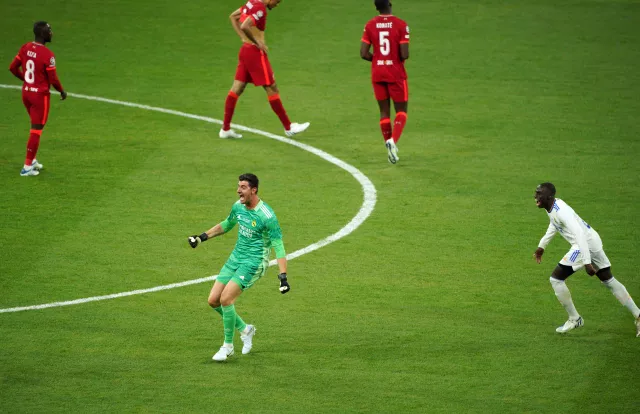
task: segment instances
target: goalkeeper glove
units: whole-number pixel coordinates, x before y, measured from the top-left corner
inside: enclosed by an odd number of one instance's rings
[[[285,273],[281,273],[277,276],[280,281],[280,285],[279,289],[282,294],[286,293],[290,290],[290,286],[287,281],[287,274]]]
[[[189,237],[188,240],[189,245],[193,248],[195,248],[201,243],[207,240],[208,238],[207,233],[205,232],[200,235],[194,235]]]

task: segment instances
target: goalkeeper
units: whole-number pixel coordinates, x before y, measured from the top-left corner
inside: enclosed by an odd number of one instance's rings
[[[247,354],[251,351],[253,337],[256,331],[254,326],[245,323],[235,311],[235,302],[238,297],[264,275],[268,266],[270,249],[275,250],[279,272],[278,276],[280,284],[279,291],[284,294],[291,290],[287,280],[287,260],[280,227],[274,211],[258,197],[259,179],[253,174],[247,173],[239,176],[237,192],[239,199],[232,207],[229,216],[223,221],[200,235],[189,236],[188,241],[192,249],[209,239],[226,233],[238,223],[238,238],[234,249],[218,275],[211,290],[208,300],[209,305],[222,316],[224,329],[224,343],[220,349],[212,358],[216,361],[224,361],[234,353],[233,341],[235,329],[239,330],[243,344],[242,353]]]

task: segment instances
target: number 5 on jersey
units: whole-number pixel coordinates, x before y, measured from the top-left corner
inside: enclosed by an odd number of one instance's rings
[[[388,56],[390,52],[390,42],[388,38],[390,32],[386,31],[380,31],[379,33],[380,53],[384,56]]]

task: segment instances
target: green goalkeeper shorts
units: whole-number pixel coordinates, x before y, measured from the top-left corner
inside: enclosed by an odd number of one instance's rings
[[[268,267],[268,260],[243,262],[239,262],[234,255],[231,255],[220,271],[216,279],[218,281],[226,285],[229,281],[233,281],[244,290],[248,289],[264,275]]]

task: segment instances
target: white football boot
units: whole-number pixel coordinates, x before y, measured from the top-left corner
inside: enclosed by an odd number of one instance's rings
[[[25,168],[23,167],[20,173],[21,176],[35,176],[39,175],[39,172],[35,167],[31,166],[27,168]]]
[[[306,122],[301,124],[295,123],[291,123],[290,128],[289,130],[285,130],[285,133],[287,137],[292,137],[297,134],[303,132],[310,126],[310,122]]]
[[[561,326],[556,329],[556,332],[561,333],[565,333],[569,331],[580,327],[584,325],[583,317],[579,317],[579,318],[575,320],[569,319],[565,322],[565,324]]]
[[[37,170],[41,170],[43,169],[43,165],[38,162],[37,159],[34,158],[32,162],[31,166]]]
[[[242,138],[242,135],[236,132],[232,129],[230,129],[226,131],[222,129],[221,129],[219,133],[219,137],[223,139],[234,138],[234,139],[238,139]]]
[[[399,161],[398,150],[398,149],[393,139],[394,138],[391,138],[385,141],[385,145],[387,149],[388,155],[388,159],[391,164],[395,164]]]
[[[247,355],[245,354],[251,353],[250,352],[252,348],[252,341],[254,334],[255,336],[256,329],[254,325],[249,325],[245,328],[246,332],[247,333],[241,333],[240,336],[243,343],[242,354]]]
[[[234,353],[234,349],[233,344],[226,344],[226,342],[212,358],[214,361],[223,362],[221,361],[226,361],[228,357],[233,355]]]
[[[636,319],[635,323],[637,332],[636,337],[640,337],[640,316]]]

